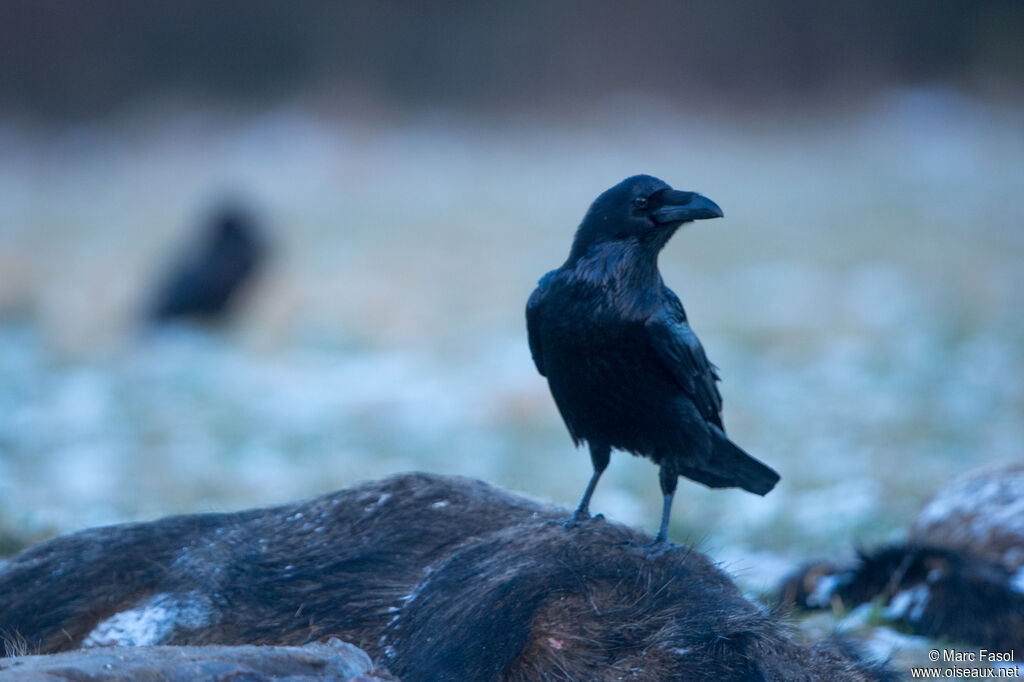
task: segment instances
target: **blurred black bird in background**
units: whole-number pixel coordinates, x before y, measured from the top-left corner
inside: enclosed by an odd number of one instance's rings
[[[612,447],[650,458],[660,466],[659,479],[665,502],[654,546],[666,541],[673,494],[680,474],[712,488],[739,487],[764,496],[780,478],[775,471],[743,451],[726,437],[721,416],[722,401],[716,385],[719,377],[690,326],[679,298],[665,286],[656,264],[659,252],[682,223],[724,216],[716,203],[698,193],[678,191],[655,177],[640,175],[628,178],[600,195],[591,205],[577,231],[566,263],[543,276],[528,302],[526,312],[530,350],[539,373],[547,378],[551,392],[575,444],[588,442],[594,473],[569,525],[589,517],[589,500],[609,460]]]
[[[265,261],[267,246],[253,216],[238,203],[226,203],[214,210],[195,241],[171,266],[156,291],[146,313],[147,321],[157,323],[184,320],[211,322],[222,321],[232,311],[240,293]]]

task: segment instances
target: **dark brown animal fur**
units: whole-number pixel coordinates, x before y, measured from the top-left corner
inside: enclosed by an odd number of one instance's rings
[[[861,604],[877,601],[884,606],[880,614],[916,634],[1007,651],[1024,648],[1024,595],[1013,584],[1014,575],[1001,564],[954,549],[917,545],[910,543],[861,552],[857,561],[845,566],[824,562],[807,565],[785,580],[780,590],[780,601],[785,605],[809,610],[828,606],[851,609]]]
[[[745,600],[729,579],[700,553],[676,546],[653,558],[638,548],[650,538],[617,524],[595,519],[569,531],[558,523],[567,513],[463,478],[410,474],[359,486],[305,502],[244,512],[173,517],[153,522],[94,529],[56,539],[20,554],[0,572],[0,631],[24,638],[29,650],[47,653],[78,648],[108,617],[150,604],[186,604],[184,612],[148,644],[256,644],[299,645],[333,636],[353,642],[405,680],[753,680],[881,680],[887,673],[850,655],[833,642],[807,647],[795,644],[784,627],[765,610]]]

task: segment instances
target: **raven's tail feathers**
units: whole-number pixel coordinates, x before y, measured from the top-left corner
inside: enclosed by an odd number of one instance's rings
[[[712,426],[712,443],[713,447],[711,460],[707,465],[709,477],[726,484],[724,486],[712,485],[712,487],[740,487],[755,494],[764,495],[770,491],[780,479],[779,474],[771,468],[744,451],[728,439],[722,431]]]

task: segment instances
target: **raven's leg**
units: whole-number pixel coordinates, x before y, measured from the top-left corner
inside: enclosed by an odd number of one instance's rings
[[[663,493],[663,509],[658,532],[650,547],[654,548],[667,542],[668,529],[673,498],[677,486],[679,474],[675,465],[672,461],[667,459],[662,462],[659,472],[659,480],[661,489]]]
[[[603,472],[608,466],[610,459],[610,446],[606,444],[590,442],[590,451],[594,472],[588,484],[582,499],[579,505],[569,520],[564,523],[567,528],[577,525],[580,521],[590,518],[589,509],[590,499]]]

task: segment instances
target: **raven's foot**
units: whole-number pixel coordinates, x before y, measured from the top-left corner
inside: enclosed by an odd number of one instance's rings
[[[652,542],[645,544],[637,544],[631,541],[626,543],[628,550],[642,554],[649,558],[654,558],[662,555],[675,549],[675,545],[664,538],[660,537],[656,537]]]
[[[563,526],[567,529],[579,527],[581,523],[590,519],[591,517],[588,510],[584,509],[577,509],[570,518],[563,523]]]
[[[662,537],[656,537],[652,542],[642,547],[643,550],[648,558],[655,558],[672,550],[675,546]]]
[[[586,510],[577,509],[570,518],[563,523],[564,528],[572,528],[579,527],[581,523],[589,520],[598,521],[603,521],[605,518],[603,514],[599,513],[593,516]]]

